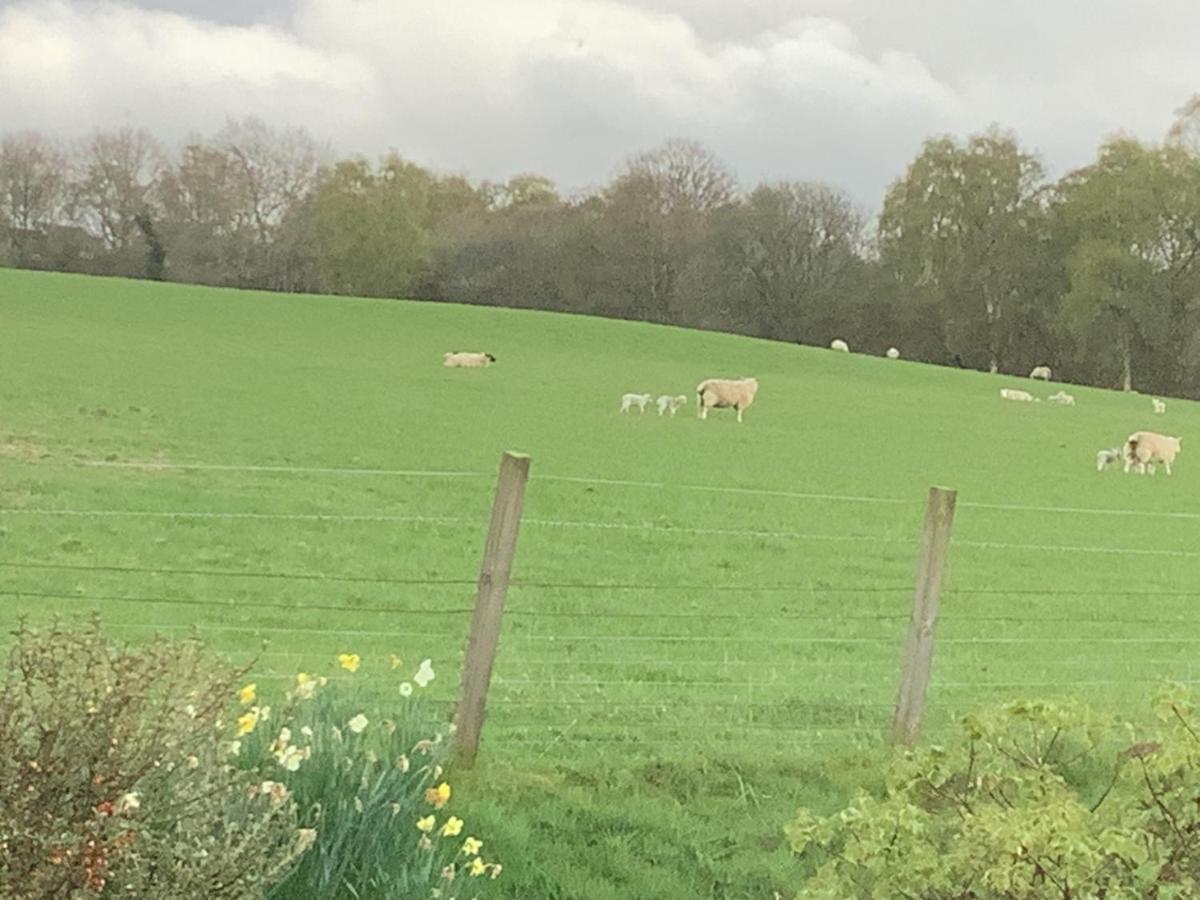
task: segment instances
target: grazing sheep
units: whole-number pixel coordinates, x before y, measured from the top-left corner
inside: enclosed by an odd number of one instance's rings
[[[889,347],[886,352],[886,357],[889,359],[900,359],[900,352],[897,348],[893,347]]]
[[[1032,369],[1029,376],[1032,379],[1040,379],[1048,382],[1051,378],[1052,373],[1050,367],[1042,365]]]
[[[659,416],[663,416],[665,412],[669,411],[671,416],[675,415],[678,408],[686,404],[687,400],[687,395],[681,395],[674,396],[666,395],[661,395],[657,399],[656,403]]]
[[[1074,396],[1064,391],[1060,391],[1051,396],[1047,399],[1051,402],[1063,405],[1072,406],[1076,405]]]
[[[1107,448],[1097,452],[1096,457],[1097,471],[1102,471],[1122,458],[1122,448]]]
[[[723,379],[709,379],[702,382],[697,386],[699,418],[706,419],[709,408],[724,408],[733,407],[737,413],[737,422],[742,422],[743,411],[753,403],[759,384],[756,378],[749,377],[735,380]]]
[[[443,366],[448,367],[458,367],[471,368],[486,367],[496,361],[496,357],[489,353],[483,352],[448,352],[443,355]]]
[[[1161,414],[1165,413],[1166,407],[1165,401],[1156,398],[1152,398],[1152,402],[1153,412],[1156,414]]]
[[[836,339],[832,341],[830,346],[832,350],[843,352],[849,352],[849,346],[843,339]]]
[[[1137,467],[1139,474],[1144,474],[1149,466],[1150,474],[1154,474],[1154,463],[1162,462],[1168,475],[1171,475],[1171,465],[1177,455],[1181,450],[1181,438],[1161,435],[1153,432],[1139,431],[1129,436],[1121,450],[1125,463],[1124,470],[1127,474],[1133,467]]]
[[[1023,390],[1005,389],[1000,389],[1000,395],[1003,399],[1028,402],[1033,402],[1035,398],[1029,393]]]
[[[650,394],[641,394],[627,393],[622,396],[620,411],[623,413],[628,412],[635,404],[639,409],[639,413],[644,413],[647,404],[651,401],[652,397]]]

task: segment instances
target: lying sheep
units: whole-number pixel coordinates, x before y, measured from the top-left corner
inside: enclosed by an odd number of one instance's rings
[[[662,395],[657,398],[656,404],[659,416],[663,416],[665,412],[669,410],[671,416],[675,415],[678,408],[686,404],[687,400],[687,395],[681,395],[674,396],[666,395]]]
[[[709,408],[724,408],[733,407],[737,413],[737,422],[742,423],[743,411],[753,403],[759,384],[756,378],[749,377],[735,380],[725,379],[709,379],[702,382],[697,386],[699,418],[706,419]]]
[[[1032,379],[1040,379],[1048,382],[1051,378],[1052,373],[1049,366],[1035,366],[1030,373],[1029,377]]]
[[[1102,471],[1122,458],[1122,452],[1121,448],[1107,448],[1097,452],[1096,457],[1097,471]]]
[[[620,412],[624,413],[629,411],[635,404],[639,409],[639,413],[644,413],[647,405],[652,399],[651,394],[643,394],[627,393],[622,396]]]
[[[1152,406],[1154,414],[1161,414],[1165,413],[1166,407],[1165,401],[1156,398],[1152,398]]]
[[[1003,399],[1027,402],[1034,402],[1035,398],[1029,393],[1023,390],[1005,389],[1000,389],[1000,395]]]
[[[1128,437],[1122,449],[1122,453],[1125,463],[1124,470],[1127,474],[1135,466],[1140,474],[1145,474],[1148,466],[1150,474],[1154,474],[1154,463],[1162,462],[1168,475],[1171,475],[1171,464],[1181,450],[1181,438],[1163,435],[1152,432],[1138,431]]]
[[[489,353],[483,352],[448,352],[443,355],[443,366],[448,367],[460,367],[469,368],[486,367],[496,361],[496,357]]]
[[[1064,391],[1060,391],[1051,396],[1047,399],[1051,402],[1063,405],[1072,406],[1076,405],[1074,396]]]
[[[830,346],[832,350],[843,352],[849,352],[849,346],[843,339],[836,339],[832,341]]]
[[[900,359],[900,353],[898,349],[894,347],[889,347],[886,352],[886,357],[889,359]]]

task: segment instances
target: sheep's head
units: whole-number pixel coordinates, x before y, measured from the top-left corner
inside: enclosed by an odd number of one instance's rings
[[[489,353],[485,353],[486,358],[491,362],[496,362],[496,357],[493,355]]]

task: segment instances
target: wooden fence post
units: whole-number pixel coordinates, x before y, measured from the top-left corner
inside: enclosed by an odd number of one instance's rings
[[[906,642],[904,660],[895,710],[892,740],[896,745],[914,745],[919,736],[930,676],[940,592],[948,553],[956,501],[956,491],[930,487],[922,544],[918,561],[911,622]]]
[[[512,568],[531,460],[527,455],[505,452],[502,457],[488,532],[478,582],[475,604],[466,647],[460,696],[455,712],[455,757],[458,763],[469,768],[474,765],[486,711],[486,703],[498,642],[504,605]]]

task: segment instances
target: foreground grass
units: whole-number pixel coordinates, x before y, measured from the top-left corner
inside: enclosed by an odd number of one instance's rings
[[[499,453],[514,448],[534,457],[514,588],[510,594],[481,766],[466,784],[504,855],[513,897],[760,897],[794,888],[801,875],[785,849],[779,826],[800,802],[828,810],[877,776],[907,618],[925,492],[931,483],[957,488],[961,496],[926,732],[936,739],[961,712],[985,701],[1020,695],[1073,695],[1113,710],[1137,712],[1156,677],[1190,678],[1196,639],[1197,477],[1186,448],[1172,479],[1096,474],[1093,453],[1140,427],[1188,436],[1200,417],[1193,404],[1171,401],[1167,416],[1151,416],[1149,399],[1078,388],[1076,409],[1000,402],[995,391],[1013,380],[720,335],[567,316],[442,305],[285,296],[0,271],[0,611],[0,623],[98,608],[115,632],[133,639],[195,627],[235,660],[257,658],[262,683],[331,665],[334,654],[352,649],[368,660],[361,675],[386,698],[408,669],[390,670],[388,655],[436,660],[435,700],[452,700]],[[621,392],[688,393],[702,377],[756,374],[762,390],[742,427],[722,413],[701,424],[690,405],[675,419],[617,413]],[[500,359],[487,371],[442,370],[442,351],[486,348]],[[278,468],[154,469],[146,462]],[[1068,510],[1123,509],[1122,516]]]

